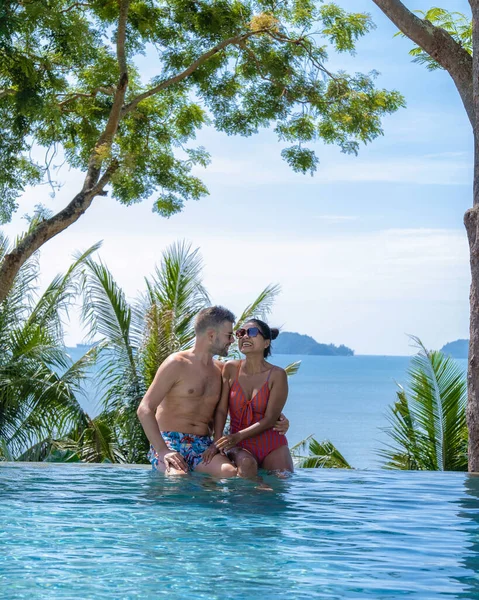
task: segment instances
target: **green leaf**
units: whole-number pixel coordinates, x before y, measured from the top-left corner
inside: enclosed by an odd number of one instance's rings
[[[439,352],[429,352],[418,338],[410,336],[420,351],[413,358],[408,372],[409,378],[407,386],[397,392],[398,401],[391,407],[388,417],[390,426],[385,429],[392,442],[378,453],[387,460],[385,468],[396,469],[433,470],[467,470],[467,437],[466,414],[467,388],[464,374],[461,369],[453,360]]]
[[[350,469],[352,468],[348,462],[331,441],[327,440],[319,442],[311,435],[306,438],[291,448],[291,453],[294,461],[297,468],[341,468]],[[308,449],[309,453],[307,456],[302,455],[305,449]]]

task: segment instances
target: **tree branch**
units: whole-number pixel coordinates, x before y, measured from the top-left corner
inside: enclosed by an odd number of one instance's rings
[[[261,79],[270,83],[282,90],[281,96],[285,96],[287,99],[287,85],[284,83],[268,77],[263,74],[263,68],[258,58],[254,52],[245,44],[241,44],[240,46],[256,64]]]
[[[88,3],[76,2],[63,10],[59,12],[62,13],[67,13],[74,9],[75,8],[86,8],[91,6]]]
[[[185,79],[201,66],[210,58],[223,49],[231,45],[236,45],[255,35],[265,33],[268,29],[253,31],[232,37],[225,40],[203,54],[182,72],[162,82],[156,86],[140,94],[136,97],[128,104],[123,107],[121,114],[122,117],[132,111],[141,101],[154,95],[166,88]]]
[[[475,131],[475,118],[473,98],[473,82],[472,57],[449,33],[426,20],[421,19],[415,15],[399,0],[372,0],[392,22],[409,38],[426,52],[444,68],[450,74],[457,88],[474,131]]]
[[[111,95],[115,93],[116,89],[114,86],[106,87],[101,86],[96,88],[90,93],[83,93],[79,92],[69,96],[64,100],[60,102],[58,106],[62,107],[76,99],[84,97],[87,98],[95,98],[99,92],[107,95]],[[0,96],[1,98],[1,91]]]
[[[13,251],[5,256],[0,267],[0,303],[5,299],[19,270],[28,258],[45,243],[66,229],[80,218],[83,213],[89,208],[95,196],[102,196],[106,195],[104,188],[109,182],[113,174],[119,167],[119,163],[115,158],[109,166],[96,185],[87,191],[81,190],[65,208],[52,217],[43,221],[15,247]]]
[[[112,176],[118,169],[120,165],[119,161],[115,158],[108,167],[97,183],[89,192],[93,197],[97,195],[106,195],[104,188],[109,182]]]
[[[0,91],[0,99],[8,95],[11,95],[16,93],[16,90],[9,88],[1,90]]]
[[[111,146],[118,127],[121,116],[121,112],[128,84],[128,72],[125,47],[126,35],[126,27],[129,5],[129,0],[121,0],[117,37],[117,57],[120,73],[119,81],[116,89],[112,108],[111,108],[107,123],[103,132],[99,138],[91,155],[88,164],[87,175],[84,182],[83,192],[86,192],[95,186],[98,179],[102,163]]]

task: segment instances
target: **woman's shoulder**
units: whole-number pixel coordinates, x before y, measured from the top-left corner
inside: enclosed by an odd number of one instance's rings
[[[241,363],[241,360],[230,360],[228,361],[227,361],[224,367],[224,373],[228,372],[229,373],[239,368]]]
[[[283,380],[287,378],[287,374],[284,368],[268,363],[269,368],[270,366],[271,373],[270,378],[272,379]]]

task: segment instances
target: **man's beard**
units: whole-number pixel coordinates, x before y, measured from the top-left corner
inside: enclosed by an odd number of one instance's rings
[[[223,357],[224,357],[228,356],[229,350],[229,345],[228,347],[224,347],[220,348],[219,347],[215,348],[213,354],[216,355]]]
[[[215,355],[219,356],[224,357],[228,356],[229,350],[229,344],[226,346],[220,346],[219,340],[213,345],[212,350],[212,354]]]

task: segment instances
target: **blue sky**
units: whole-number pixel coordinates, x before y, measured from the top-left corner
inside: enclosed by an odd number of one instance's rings
[[[280,158],[282,146],[268,129],[250,138],[229,137],[206,127],[198,135],[197,144],[206,146],[213,158],[209,168],[197,170],[210,189],[210,197],[188,204],[182,213],[166,220],[152,213],[150,201],[127,208],[108,198],[97,198],[85,216],[67,232],[50,241],[42,250],[42,285],[68,267],[73,252],[103,239],[101,255],[130,298],[143,288],[143,277],[150,274],[166,246],[182,238],[200,248],[205,262],[204,280],[214,302],[226,305],[238,314],[268,283],[280,283],[282,290],[270,319],[271,324],[311,335],[321,342],[350,345],[358,354],[411,354],[407,333],[418,335],[429,348],[438,348],[448,341],[468,335],[469,268],[467,243],[462,216],[472,201],[472,133],[454,83],[444,71],[429,72],[412,62],[407,52],[413,45],[406,39],[394,37],[396,30],[370,0],[337,0],[345,9],[369,12],[378,28],[358,43],[356,56],[330,54],[329,68],[361,72],[379,70],[378,86],[397,89],[406,97],[407,107],[383,120],[384,136],[361,149],[358,157],[343,155],[335,147],[316,144],[320,164],[315,177],[294,174]],[[63,169],[60,178],[65,184],[54,200],[46,187],[26,190],[16,217],[4,230],[11,238],[26,226],[20,217],[40,202],[55,211],[65,205],[78,188],[82,175]],[[80,342],[83,334],[74,312],[66,340],[71,344]],[[467,0],[447,0],[440,6],[470,14]],[[145,75],[155,74],[155,57],[148,55],[140,62]],[[430,2],[407,0],[409,9],[428,9]]]

